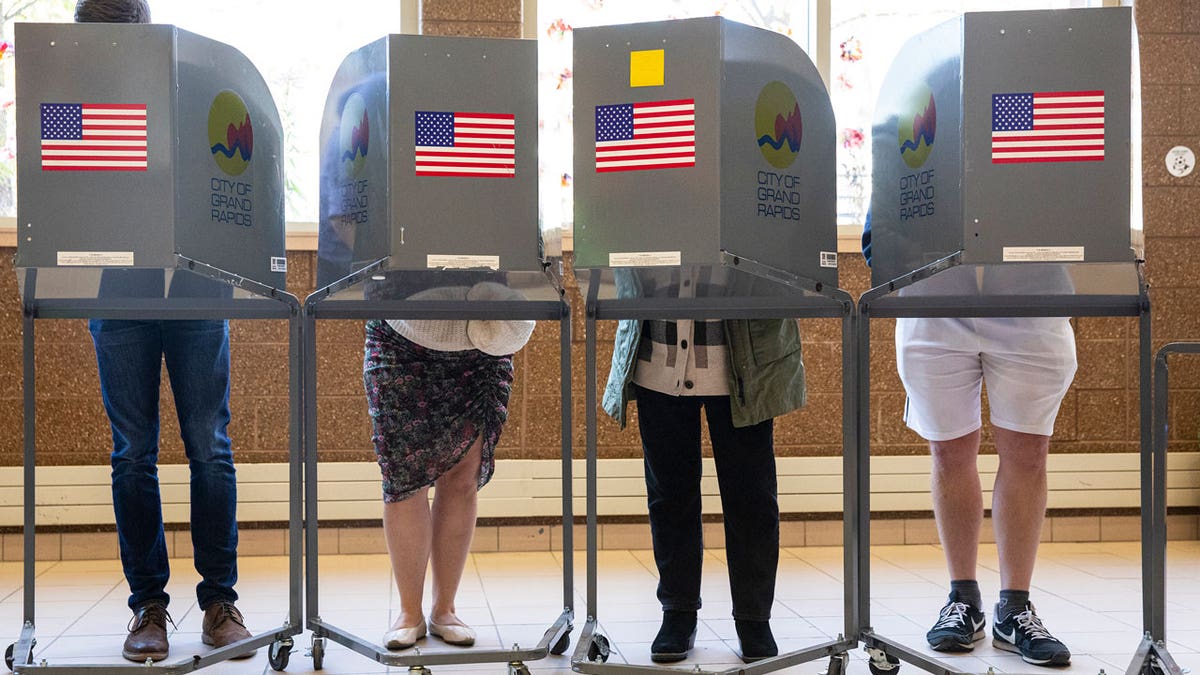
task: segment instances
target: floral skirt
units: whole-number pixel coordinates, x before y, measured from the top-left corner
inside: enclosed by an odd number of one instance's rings
[[[373,442],[382,474],[384,502],[399,502],[430,485],[461,461],[477,437],[482,437],[482,455],[477,487],[482,488],[493,476],[495,448],[506,420],[513,379],[512,357],[493,357],[477,350],[446,352],[424,348],[403,337],[380,319],[367,322],[364,355],[364,382],[373,429]]]

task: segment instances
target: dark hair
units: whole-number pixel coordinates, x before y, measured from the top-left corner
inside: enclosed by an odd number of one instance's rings
[[[75,22],[106,23],[150,23],[151,19],[149,6],[146,0],[77,0],[75,11]]]

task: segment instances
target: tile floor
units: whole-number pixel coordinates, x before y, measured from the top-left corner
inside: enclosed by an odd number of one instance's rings
[[[1141,627],[1139,547],[1136,543],[1043,544],[1033,599],[1050,629],[1074,650],[1070,673],[1124,672],[1137,645]],[[125,663],[118,655],[129,615],[125,606],[126,588],[116,561],[38,562],[36,661],[44,658],[52,665]],[[459,615],[478,630],[480,646],[534,645],[559,613],[562,595],[562,555],[540,553],[476,553],[470,559],[458,600]],[[782,650],[796,650],[825,641],[842,631],[842,552],[839,548],[811,547],[783,549],[772,625]],[[945,594],[943,559],[938,546],[874,547],[872,622],[878,633],[918,647]],[[656,580],[651,552],[618,550],[599,552],[600,629],[613,643],[611,662],[649,663],[649,644],[661,614],[653,596]],[[385,555],[321,556],[320,614],[325,621],[373,640],[383,633],[397,602]],[[1168,546],[1168,648],[1182,667],[1200,668],[1200,541],[1179,541]],[[705,568],[703,621],[691,659],[678,665],[681,670],[722,670],[738,665],[723,551],[709,551]],[[241,560],[240,604],[252,629],[263,631],[282,625],[287,611],[287,558],[246,556]],[[187,560],[175,560],[171,610],[177,626],[172,636],[172,664],[204,649],[199,640],[201,614],[191,598],[196,577]],[[970,655],[944,657],[954,668],[975,672],[1036,672],[1013,655],[993,649],[988,638]],[[0,563],[0,625],[9,627],[8,641],[16,637],[22,614],[21,564]],[[388,667],[329,642],[322,672],[333,674],[403,673],[406,668]],[[271,673],[264,648],[252,660],[218,663],[202,673]],[[986,599],[998,591],[995,546],[982,547],[980,579]],[[287,672],[313,673],[313,661],[305,654],[311,637],[299,634]],[[585,615],[584,556],[576,552],[576,627],[581,626]],[[569,673],[569,655],[527,663],[533,673]],[[431,667],[436,675],[471,671],[507,672],[503,663]],[[850,674],[869,675],[863,651],[851,651]],[[788,672],[817,674],[828,666],[825,660],[794,667]],[[429,651],[450,649],[430,638],[423,643]],[[921,672],[905,665],[902,672]]]

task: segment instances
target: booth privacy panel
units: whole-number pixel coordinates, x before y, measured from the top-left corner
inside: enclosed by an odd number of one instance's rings
[[[786,36],[713,17],[707,18],[578,29],[574,33],[574,147],[575,251],[577,267],[680,265],[720,265],[723,253],[836,286],[836,211],[833,113],[823,83],[807,55]]]
[[[537,132],[536,43],[520,40],[391,35],[362,47],[345,57],[330,88],[321,130],[321,209],[318,287],[324,287],[364,267],[380,262],[385,269],[410,271],[468,267],[506,271],[542,271],[542,260],[537,212]]]
[[[913,38],[902,48],[885,79],[877,105],[873,135],[873,186],[872,197],[873,285],[879,285],[958,252],[963,264],[1043,262],[1131,262],[1130,184],[1131,12],[1127,7],[1070,10],[968,13]]]
[[[175,268],[189,259],[277,289],[285,286],[282,131],[278,114],[264,80],[240,52],[229,46],[167,25],[17,24],[16,35],[23,57],[16,60],[18,169],[18,268],[93,267]]]

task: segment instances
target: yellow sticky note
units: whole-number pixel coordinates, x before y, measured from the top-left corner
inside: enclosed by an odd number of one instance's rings
[[[630,56],[630,87],[660,86],[664,85],[664,72],[665,50],[653,50],[631,51]]]

